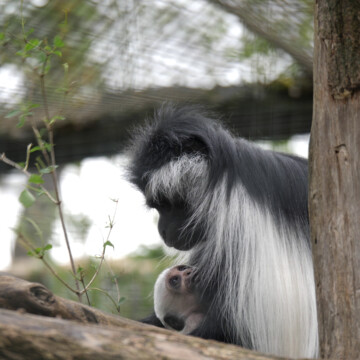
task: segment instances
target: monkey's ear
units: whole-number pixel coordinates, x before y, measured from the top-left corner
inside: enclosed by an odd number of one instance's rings
[[[176,316],[169,314],[168,314],[164,316],[164,321],[168,326],[177,331],[181,331],[185,326],[185,324],[184,320]]]

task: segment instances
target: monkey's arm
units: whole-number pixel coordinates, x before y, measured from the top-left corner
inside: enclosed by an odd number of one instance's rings
[[[189,335],[199,337],[205,339],[209,339],[227,343],[230,343],[242,346],[242,342],[241,342],[236,338],[234,333],[231,331],[231,327],[225,325],[225,321],[218,317],[218,314],[213,314],[215,313],[208,312],[205,317],[203,321],[198,328],[192,331]]]
[[[153,313],[145,318],[140,320],[140,322],[152,325],[159,327],[164,328],[164,327],[160,320],[156,317],[155,313]]]

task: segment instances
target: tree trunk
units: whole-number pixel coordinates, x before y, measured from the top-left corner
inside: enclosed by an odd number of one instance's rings
[[[359,359],[360,349],[360,4],[358,0],[317,0],[315,12],[314,95],[314,107],[310,146],[310,180],[309,205],[312,241],[316,283],[321,357],[341,359]]]
[[[209,341],[189,336],[185,336],[175,332],[155,327],[104,313],[91,307],[55,296],[41,284],[32,283],[10,276],[2,275],[0,279],[0,308],[6,308],[0,310],[0,359],[46,359],[75,359],[79,360],[102,359],[144,360],[148,359],[201,360],[209,359],[270,360],[276,358],[259,354],[239,347],[214,341]],[[25,311],[40,315],[24,314]]]

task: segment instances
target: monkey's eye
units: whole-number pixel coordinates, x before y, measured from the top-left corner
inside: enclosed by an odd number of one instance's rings
[[[176,289],[180,287],[181,283],[181,279],[180,276],[176,275],[174,276],[172,276],[169,280],[169,284],[172,288]]]
[[[154,208],[159,211],[162,210],[170,209],[171,207],[171,203],[165,198],[161,198],[154,200],[155,199],[150,199],[146,202],[149,207]]]

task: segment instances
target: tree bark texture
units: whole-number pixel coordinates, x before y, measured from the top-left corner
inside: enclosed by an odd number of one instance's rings
[[[356,0],[317,0],[315,12],[314,95],[314,105],[310,147],[310,179],[309,206],[317,297],[320,343],[320,354],[322,358],[355,359],[360,357],[360,2]]]
[[[0,273],[0,308],[11,310],[20,310],[24,312],[50,317],[55,317],[72,320],[84,323],[88,323],[126,327],[128,323],[133,325],[134,321],[108,314],[97,309],[77,302],[65,299],[55,295],[42,284],[30,282],[13,276],[8,276]]]
[[[0,334],[0,359],[54,360],[53,359],[80,360],[103,359],[142,360],[153,359],[196,360],[215,359],[263,360],[280,359],[270,356],[266,356],[235,346],[213,341],[182,335],[178,333],[107,314],[93,308],[55,296],[41,284],[28,282],[11,276],[2,275],[0,279],[0,309]],[[25,314],[29,312],[34,314]]]

